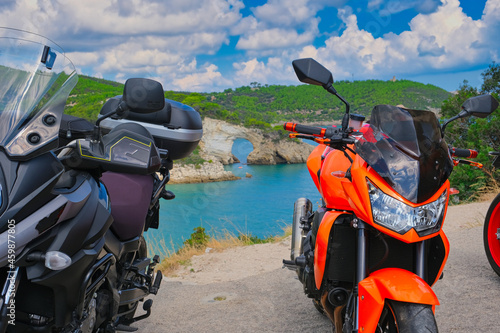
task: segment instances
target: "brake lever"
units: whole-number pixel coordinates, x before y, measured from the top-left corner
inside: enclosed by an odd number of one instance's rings
[[[459,164],[465,164],[473,166],[478,168],[482,168],[483,166],[483,164],[481,163],[468,160],[460,159],[454,159],[453,161],[455,166],[457,166]]]
[[[310,135],[301,134],[297,133],[289,133],[289,138],[293,138],[304,139],[315,141],[317,138],[317,137]]]

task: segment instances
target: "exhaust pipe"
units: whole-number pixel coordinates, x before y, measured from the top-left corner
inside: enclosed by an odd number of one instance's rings
[[[294,207],[293,219],[292,230],[291,253],[291,260],[294,261],[298,257],[302,255],[302,250],[303,240],[307,234],[302,228],[305,223],[307,223],[308,219],[312,212],[312,204],[310,200],[306,198],[300,198],[295,201]]]

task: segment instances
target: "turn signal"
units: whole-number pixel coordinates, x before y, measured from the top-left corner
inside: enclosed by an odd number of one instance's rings
[[[45,254],[45,266],[50,269],[53,270],[62,270],[70,266],[72,262],[71,258],[67,255],[64,253],[57,251],[50,251]]]

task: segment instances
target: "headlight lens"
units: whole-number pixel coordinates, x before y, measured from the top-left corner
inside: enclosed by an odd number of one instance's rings
[[[401,234],[404,234],[413,227],[421,237],[438,231],[441,226],[444,215],[444,211],[446,206],[447,194],[445,190],[442,195],[435,201],[425,205],[417,207],[412,207],[384,193],[370,182],[372,181],[367,180],[369,190],[369,194],[374,222]]]

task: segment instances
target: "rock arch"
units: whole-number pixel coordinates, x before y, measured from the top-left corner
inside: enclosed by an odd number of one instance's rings
[[[291,163],[302,163],[306,161],[308,156],[314,147],[308,144],[282,140],[277,142],[264,137],[262,131],[258,129],[249,129],[239,125],[231,124],[223,121],[206,118],[203,121],[203,136],[200,145],[201,153],[202,157],[209,160],[214,158],[225,164],[235,163],[235,159],[231,152],[232,147],[234,140],[240,138],[248,140],[253,146],[254,150],[248,155],[247,162],[250,164],[268,164]]]

